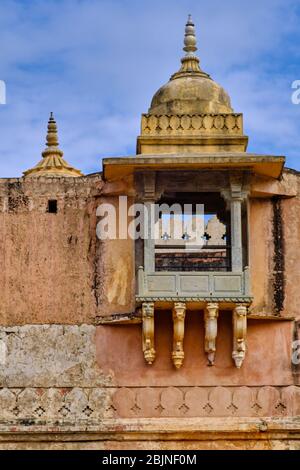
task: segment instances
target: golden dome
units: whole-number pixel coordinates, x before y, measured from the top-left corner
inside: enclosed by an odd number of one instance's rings
[[[163,114],[225,114],[233,112],[229,96],[223,88],[210,78],[208,74],[202,71],[199,65],[199,60],[194,53],[197,50],[194,23],[193,24],[190,14],[185,29],[184,50],[187,54],[181,59],[182,64],[181,69],[171,77],[170,81],[159,89],[155,94],[152,100],[149,110],[149,114],[154,114],[158,115]]]

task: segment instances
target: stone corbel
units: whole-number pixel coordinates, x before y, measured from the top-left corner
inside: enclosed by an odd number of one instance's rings
[[[156,353],[154,347],[154,303],[142,303],[142,321],[143,329],[142,340],[143,344],[142,344],[145,361],[150,365],[154,362]]]
[[[221,195],[225,201],[227,206],[227,209],[230,210],[232,201],[240,201],[241,203],[246,200],[250,192],[249,184],[250,174],[247,172],[233,172],[229,178],[229,187],[220,191]]]
[[[172,358],[174,366],[178,369],[182,366],[184,358],[183,339],[184,341],[184,327],[186,308],[186,303],[175,303],[173,309],[173,347]]]
[[[247,322],[247,307],[244,305],[237,305],[233,312],[233,351],[232,356],[234,361],[237,368],[240,368],[244,360],[246,351],[246,344]]]
[[[208,366],[213,366],[214,365],[216,350],[217,326],[217,322],[219,307],[217,303],[207,303],[204,316],[205,324],[205,351],[207,355],[208,359]]]
[[[161,198],[164,190],[164,186],[161,183],[157,182],[157,176],[155,171],[139,171],[135,173],[135,177],[134,181],[136,194],[136,201],[147,203],[145,202],[151,202],[153,203]]]

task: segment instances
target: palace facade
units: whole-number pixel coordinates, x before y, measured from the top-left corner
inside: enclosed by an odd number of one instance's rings
[[[39,163],[21,177],[0,180],[0,449],[300,449],[300,359],[299,355],[300,313],[300,173],[285,167],[284,156],[247,153],[248,138],[243,132],[243,114],[232,109],[229,94],[200,68],[193,20],[189,17],[185,30],[184,51],[180,69],[155,93],[148,112],[142,115],[136,156],[103,159],[103,172],[85,176],[66,161],[59,147],[57,126],[53,114],[49,118],[46,148]],[[97,235],[100,204],[110,204],[118,214],[121,197],[129,203],[141,204],[148,209],[145,222],[149,233],[155,224],[157,237],[103,239]],[[153,204],[190,206],[190,220],[197,220],[196,204],[203,206],[204,222],[201,245],[194,246],[187,228],[177,240],[168,229],[168,218],[162,209],[154,219],[150,210]]]

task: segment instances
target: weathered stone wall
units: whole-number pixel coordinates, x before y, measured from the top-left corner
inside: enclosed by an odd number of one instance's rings
[[[298,306],[299,302],[299,293],[297,288],[300,278],[299,262],[300,244],[300,174],[290,170],[285,170],[283,181],[276,184],[276,188],[270,187],[278,195],[268,197],[252,198],[250,202],[250,250],[251,283],[254,300],[250,310],[254,314],[273,315],[300,318]],[[286,187],[290,190],[285,195]]]
[[[238,383],[250,381],[244,375],[239,379],[227,381],[229,385],[203,385],[204,362],[200,351],[187,351],[187,373],[182,369],[178,374],[171,370],[170,358],[160,349],[157,363],[151,368],[145,366],[138,345],[140,337],[138,326],[118,327],[95,327],[91,325],[72,326],[52,325],[1,327],[0,342],[5,345],[5,365],[1,367],[0,386],[0,449],[212,449],[294,449],[299,448],[300,387],[292,385],[271,386],[267,385],[245,386]],[[223,369],[222,350],[220,356],[215,368],[205,368],[222,382],[230,369],[230,365]],[[259,351],[252,351],[253,343],[248,346],[251,351],[249,360],[257,366]],[[104,341],[101,352],[98,345],[110,331],[109,341]],[[201,368],[191,353],[198,354],[203,363]],[[168,331],[160,331],[157,340],[161,342],[161,335]],[[192,369],[195,377],[190,381]]]
[[[132,311],[134,307],[134,260],[133,242],[129,240],[111,241],[99,241],[96,236],[96,208],[104,199],[100,196],[104,186],[100,174],[82,178],[44,178],[25,180],[20,179],[0,180],[0,283],[1,287],[0,324],[5,325],[36,324],[50,324],[54,323],[67,324],[94,323],[96,316]],[[47,212],[48,200],[57,200],[57,214]],[[105,201],[117,205],[118,197],[105,197]]]
[[[135,308],[135,276],[134,253],[134,240],[125,239],[100,240],[96,238],[97,256],[94,262],[97,270],[98,288],[98,295],[99,299],[97,307],[97,318],[118,314],[134,312]],[[103,195],[98,202],[108,204],[115,208],[117,220],[116,227],[116,235],[120,235],[119,228],[119,200],[118,196]],[[128,201],[128,208],[132,200],[129,196]],[[128,222],[128,216],[124,220]]]
[[[251,307],[252,312],[265,315],[272,314],[273,308],[271,285],[272,253],[273,255],[272,240],[272,207],[270,199],[251,199],[250,204],[250,209],[249,226],[250,224],[249,254],[251,270],[251,288],[254,301]]]
[[[252,446],[262,437],[253,436],[268,419],[283,420],[279,426],[286,440],[270,434],[260,448],[291,448],[297,445],[289,436],[289,428],[294,430],[300,413],[299,370],[291,366],[291,342],[299,336],[298,323],[291,321],[249,320],[247,354],[242,369],[236,369],[232,361],[232,330],[229,312],[220,312],[215,366],[208,368],[204,348],[203,312],[186,312],[185,363],[179,371],[174,369],[171,361],[172,343],[171,312],[156,312],[156,362],[150,367],[144,363],[141,344],[141,325],[97,325],[99,318],[134,311],[134,243],[128,240],[112,241],[99,241],[96,236],[96,208],[101,201],[110,202],[117,207],[118,201],[112,186],[104,183],[99,175],[75,179],[0,180],[0,280],[1,292],[0,315],[0,448],[10,448],[6,437],[15,432],[15,439],[30,430],[32,434],[47,433],[49,442],[53,433],[82,432],[82,441],[90,441],[90,448],[119,448],[113,441],[118,433],[145,432],[148,417],[158,421],[146,436],[136,442],[136,446],[152,448],[168,448],[163,438],[152,439],[162,427],[167,430],[165,419],[179,420],[187,437],[193,419],[198,417],[198,429],[205,429],[205,419],[231,420],[221,423],[228,430],[233,419],[244,418],[255,420],[255,425],[247,421],[253,439]],[[299,175],[287,171],[283,182],[277,184],[279,193],[283,187],[293,186],[299,192],[297,197],[253,197],[250,201],[250,253],[252,292],[255,299],[250,313],[299,318],[298,306],[299,300],[300,206]],[[58,214],[46,213],[49,199],[58,200]],[[283,294],[282,311],[276,311],[276,291],[278,284]],[[177,437],[172,439],[172,429],[165,432],[175,448]],[[202,437],[204,448],[209,448],[211,437]],[[100,433],[95,442],[86,431]],[[233,432],[240,434],[245,425],[240,423]],[[237,442],[233,446],[246,448],[245,442]],[[36,443],[25,444],[35,449],[40,445]],[[107,431],[107,444],[101,443]],[[63,442],[62,447],[77,446]],[[280,242],[280,260],[276,259]],[[195,445],[191,436],[190,446]]]
[[[300,172],[289,172],[291,182],[297,190],[297,196],[292,198],[287,198],[282,200],[282,217],[283,239],[284,263],[284,306],[282,314],[293,316],[298,320],[300,320],[300,311],[299,307],[300,295],[299,291],[300,281]]]
[[[259,359],[264,353],[263,349],[257,350],[258,341],[253,344],[255,332],[250,331],[249,352],[245,368],[239,371],[230,366],[230,357],[224,358],[229,351],[221,347],[215,368],[207,368],[199,335],[199,349],[194,348],[196,338],[190,337],[195,331],[195,324],[188,325],[186,360],[185,368],[177,372],[172,369],[168,344],[171,339],[169,325],[161,324],[157,335],[158,357],[154,367],[145,367],[139,345],[140,335],[139,326],[117,327],[95,327],[91,325],[72,326],[52,325],[39,325],[1,328],[0,339],[2,346],[0,384],[0,428],[10,425],[18,428],[25,426],[34,430],[36,426],[50,426],[54,423],[63,430],[67,426],[99,426],[99,419],[150,418],[200,418],[245,417],[249,418],[278,417],[292,417],[300,415],[300,387],[289,385],[291,381],[285,360],[288,353],[283,354],[280,362],[279,352],[284,346],[284,338],[276,336],[274,324],[271,333],[275,342],[267,344],[274,354],[273,363],[270,355],[265,360],[265,367],[256,368]],[[220,327],[224,334],[220,340],[221,346],[228,332],[222,322]],[[273,367],[272,376],[267,372]],[[166,343],[162,348],[164,334]],[[282,371],[282,379],[277,375]]]
[[[113,371],[104,374],[96,361],[96,351],[95,340],[96,332],[94,326],[85,324],[80,326],[74,325],[30,325],[10,327],[1,327],[0,332],[0,339],[2,347],[2,366],[0,372],[0,387],[15,387],[19,388],[34,387],[94,387],[112,384]]]
[[[292,334],[292,323],[288,322],[283,323],[254,321],[249,322],[248,349],[243,369],[239,370],[233,366],[231,355],[232,351],[230,316],[225,312],[220,313],[219,332],[215,367],[207,367],[207,360],[204,351],[204,333],[202,312],[191,312],[187,315],[185,345],[185,365],[179,370],[174,369],[171,361],[172,343],[172,328],[171,315],[162,311],[156,315],[156,341],[157,358],[153,366],[146,366],[141,348],[141,325],[106,325],[95,327],[91,325],[35,325],[15,327],[0,327],[1,355],[0,387],[72,387],[117,386],[121,387],[182,386],[213,386],[220,385],[229,386],[236,385],[263,386],[267,385],[284,386],[293,384],[290,363],[289,345]]]
[[[99,176],[91,178],[43,178],[28,180],[1,180],[0,185],[0,283],[2,292],[0,310],[0,323],[10,325],[42,323],[79,323],[92,321],[95,314],[95,299],[93,289],[93,245],[96,222],[94,212],[95,196],[101,189],[102,182]],[[57,200],[58,214],[47,213],[48,200]]]
[[[145,365],[141,344],[141,325],[105,325],[97,327],[96,336],[96,345],[97,361],[102,370],[108,372],[113,369],[115,383],[120,386],[197,386],[238,385],[261,386],[266,385],[283,386],[295,384],[291,368],[291,355],[293,335],[293,322],[283,322],[255,320],[248,320],[247,351],[244,363],[240,370],[235,367],[232,358],[232,322],[230,312],[220,312],[218,322],[218,332],[215,364],[212,368],[207,366],[207,357],[204,350],[204,316],[202,311],[187,311],[185,323],[184,349],[185,355],[183,367],[176,371],[172,363],[173,329],[171,312],[158,310],[155,314],[155,339],[156,359],[152,366]]]
[[[130,240],[99,241],[96,236],[96,209],[100,202],[110,202],[118,209],[118,196],[113,195],[115,187],[103,182],[99,174],[82,178],[43,178],[28,180],[16,179],[0,180],[0,284],[3,288],[0,310],[0,324],[5,325],[61,323],[66,324],[94,323],[96,317],[107,316],[117,313],[133,313],[135,288],[134,269],[134,243]],[[276,196],[276,202],[270,197],[251,198],[249,219],[250,225],[250,258],[252,291],[254,299],[250,312],[264,315],[299,316],[298,310],[297,281],[300,275],[298,265],[300,246],[299,225],[300,190],[298,174],[286,171],[282,183],[277,183],[277,192],[284,192],[287,187],[295,189],[297,197]],[[56,199],[58,204],[58,214],[50,214],[46,211],[49,199]],[[275,237],[278,221],[282,221],[282,247],[278,251],[278,231],[276,243]],[[280,305],[276,301],[279,297],[283,299]],[[281,210],[274,213],[275,207]]]

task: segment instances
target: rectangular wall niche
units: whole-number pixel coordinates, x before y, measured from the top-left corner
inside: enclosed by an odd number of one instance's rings
[[[51,199],[53,200],[48,200],[47,211],[49,213],[56,214],[57,212],[57,200]]]

